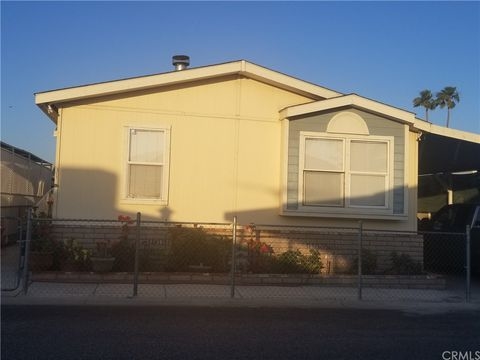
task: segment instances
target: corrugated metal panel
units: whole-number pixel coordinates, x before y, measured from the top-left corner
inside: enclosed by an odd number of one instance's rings
[[[46,193],[51,187],[52,171],[50,167],[36,162],[33,160],[16,153],[14,149],[9,149],[2,147],[1,152],[1,185],[2,207],[11,206],[21,206],[32,205]]]

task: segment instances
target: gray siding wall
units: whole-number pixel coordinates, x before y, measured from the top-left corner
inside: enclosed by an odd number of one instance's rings
[[[406,191],[404,182],[405,168],[405,158],[404,153],[406,141],[404,134],[404,126],[401,124],[386,118],[359,110],[355,109],[343,109],[343,110],[319,114],[290,120],[288,140],[287,209],[294,210],[298,209],[299,147],[300,131],[326,132],[327,126],[332,117],[341,112],[346,111],[356,113],[364,119],[369,129],[370,135],[381,136],[394,136],[394,167],[393,171],[394,177],[393,208],[393,214],[403,214],[404,210],[404,196]]]

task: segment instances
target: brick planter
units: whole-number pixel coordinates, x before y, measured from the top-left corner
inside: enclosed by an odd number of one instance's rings
[[[48,271],[52,267],[54,259],[54,253],[52,252],[41,252],[31,251],[29,257],[29,267],[31,271]]]
[[[91,257],[90,260],[92,264],[92,270],[95,272],[99,272],[106,273],[111,271],[112,270],[115,259],[114,257]]]
[[[286,274],[237,274],[235,281],[237,285],[313,286],[336,287],[356,287],[359,279],[354,275],[308,275]],[[437,275],[364,275],[362,279],[363,287],[368,288],[426,289],[444,290],[446,286],[445,278]],[[230,285],[231,278],[229,274],[203,273],[193,272],[178,273],[156,272],[143,272],[139,274],[139,284],[209,284]],[[133,273],[106,273],[84,272],[33,272],[32,281],[55,282],[96,283],[133,283]]]

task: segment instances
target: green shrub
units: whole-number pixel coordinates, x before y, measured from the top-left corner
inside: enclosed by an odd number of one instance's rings
[[[75,239],[71,238],[63,242],[63,247],[61,256],[62,260],[62,266],[63,268],[67,267],[69,270],[84,271],[90,268],[90,261],[91,251],[85,248]]]
[[[167,262],[167,254],[166,250],[162,249],[152,248],[145,248],[140,251],[139,258],[139,271],[156,272],[166,271],[165,270]]]
[[[64,250],[63,242],[55,240],[52,234],[52,224],[45,213],[40,213],[39,218],[33,219],[32,236],[30,244],[30,252],[42,253],[47,254],[52,254],[53,258],[52,266],[41,270],[58,270],[61,268],[61,264],[63,260]]]
[[[387,271],[388,274],[401,275],[416,275],[422,273],[422,268],[421,263],[414,260],[407,254],[398,254],[392,251],[391,256],[392,267]]]
[[[109,252],[111,256],[115,258],[114,264],[112,270],[118,272],[134,272],[135,256],[135,244],[134,240],[131,240],[126,237],[122,237],[120,241],[116,242],[111,248]]]
[[[50,220],[46,220],[42,218],[43,219],[34,219],[33,224],[32,234],[30,246],[30,251],[35,252],[50,253],[56,251],[62,244],[53,239],[52,232],[52,225]],[[41,215],[44,216],[43,212]]]
[[[310,255],[303,255],[298,249],[296,250],[289,250],[281,254],[274,257],[270,271],[274,273],[293,274],[319,274],[323,266],[319,251],[314,249],[310,249]]]
[[[169,234],[170,246],[167,252],[166,270],[171,271],[191,271],[191,266],[196,266],[201,265],[209,268],[210,272],[227,272],[229,269],[229,263],[231,255],[231,241],[225,237],[207,233],[203,228],[190,228],[178,227],[170,229]]]
[[[376,273],[377,269],[377,256],[373,251],[366,249],[362,249],[362,274],[367,275],[371,275]],[[358,274],[358,257],[356,257],[352,263],[352,265],[350,269],[350,273],[354,274]]]

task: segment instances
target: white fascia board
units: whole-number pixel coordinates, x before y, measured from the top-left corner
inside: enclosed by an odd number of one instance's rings
[[[342,95],[339,93],[292,77],[248,62],[244,60],[234,62],[170,72],[161,74],[119,80],[74,87],[44,92],[35,93],[35,103],[40,106],[42,104],[52,104],[108,95],[116,94],[124,92],[142,90],[162,86],[178,84],[187,82],[237,74],[279,87],[297,93],[309,96],[314,99],[327,98]]]
[[[399,120],[410,125],[413,125],[415,121],[415,114],[401,109],[397,108],[369,99],[360,96],[355,94],[350,94],[348,95],[342,96],[300,105],[288,107],[280,111],[280,119],[285,119],[316,112],[348,106],[353,106],[365,109],[373,112],[382,114]]]
[[[35,102],[37,105],[49,103],[56,103],[77,100],[99,96],[110,95],[130,91],[142,90],[156,87],[176,84],[196,80],[200,80],[218,76],[238,73],[240,69],[240,62],[232,62],[209,67],[198,68],[153,75],[120,80],[62,89],[37,93],[35,95]]]
[[[422,120],[416,119],[413,127],[421,132],[424,132],[446,137],[462,140],[474,143],[480,144],[480,134],[472,133],[454,129],[432,124],[428,122]]]
[[[294,92],[304,94],[308,96],[316,95],[314,97],[326,99],[343,95],[343,94],[315,84],[307,82],[279,72],[245,61],[243,61],[243,74],[248,77],[268,84]]]

